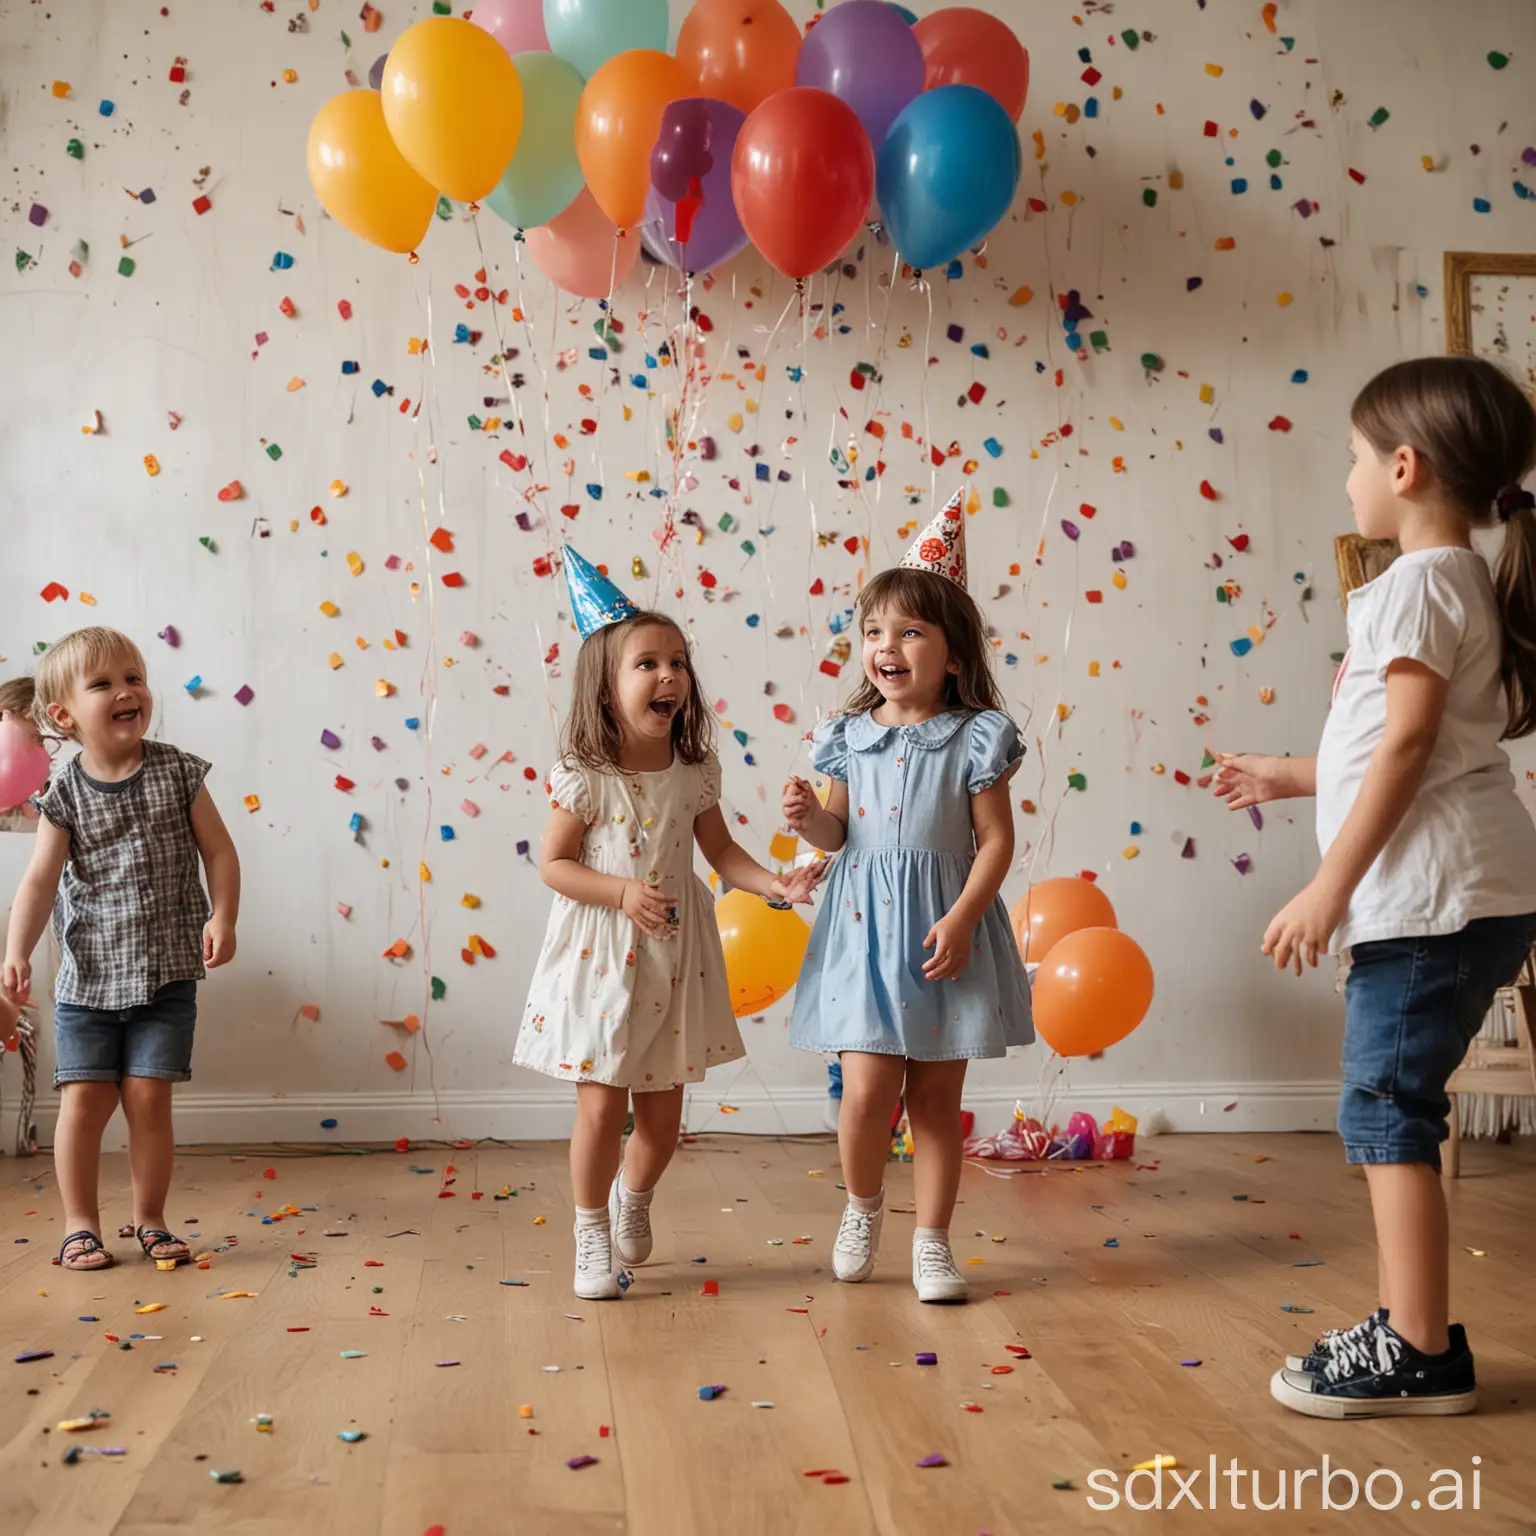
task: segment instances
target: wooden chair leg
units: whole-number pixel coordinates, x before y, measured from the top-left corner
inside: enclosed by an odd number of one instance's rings
[[[1443,1163],[1443,1177],[1450,1180],[1459,1179],[1460,1147],[1460,1136],[1459,1095],[1453,1093],[1449,1095],[1450,1107],[1448,1118],[1449,1136],[1444,1148]]]

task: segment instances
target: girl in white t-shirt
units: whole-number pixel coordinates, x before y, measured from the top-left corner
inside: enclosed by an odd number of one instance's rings
[[[1448,1224],[1438,1146],[1447,1134],[1447,1082],[1481,1025],[1496,990],[1511,981],[1536,941],[1536,826],[1520,803],[1501,739],[1536,733],[1536,499],[1518,485],[1536,466],[1536,410],[1517,384],[1493,364],[1472,357],[1431,357],[1397,364],[1373,378],[1353,403],[1349,495],[1361,535],[1396,540],[1403,551],[1385,573],[1350,594],[1347,653],[1335,679],[1331,710],[1316,759],[1218,755],[1217,791],[1234,810],[1281,798],[1316,795],[1322,864],[1316,877],[1268,926],[1262,949],[1281,968],[1313,965],[1330,944],[1350,952],[1339,1128],[1349,1163],[1365,1165],[1379,1244],[1379,1307],[1356,1327],[1328,1333],[1273,1375],[1271,1395],[1295,1411],[1326,1418],[1465,1413],[1477,1402],[1473,1361],[1462,1325],[1450,1325]],[[1503,524],[1503,547],[1493,571],[1472,545],[1473,529]]]

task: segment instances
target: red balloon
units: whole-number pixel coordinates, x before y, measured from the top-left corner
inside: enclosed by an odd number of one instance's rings
[[[1029,81],[1029,54],[1015,34],[1003,21],[985,11],[968,7],[954,7],[940,10],[918,20],[913,29],[925,59],[924,91],[946,84],[968,84],[987,92],[1003,106],[1015,124],[1019,121],[1026,103]]]
[[[874,154],[867,134],[853,109],[823,90],[796,86],[769,97],[749,115],[738,136],[733,157],[731,190],[744,230],[773,267],[790,278],[803,279],[837,259],[866,222],[874,187]]]

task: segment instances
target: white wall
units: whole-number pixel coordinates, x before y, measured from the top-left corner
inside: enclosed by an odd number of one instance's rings
[[[124,627],[146,647],[164,737],[215,761],[211,783],[241,849],[246,888],[238,964],[204,987],[195,1080],[180,1102],[187,1137],[315,1136],[330,1113],[346,1138],[429,1132],[434,1081],[452,1134],[559,1134],[569,1107],[560,1088],[511,1067],[512,1042],[549,898],[515,844],[543,831],[542,780],[575,654],[559,584],[531,573],[554,537],[626,574],[639,554],[653,579],[631,583],[694,627],[704,687],[751,742],[723,738],[727,798],[748,848],[765,852],[783,775],[805,764],[800,735],[842,692],[815,669],[860,564],[839,541],[868,533],[880,569],[932,504],[923,435],[925,299],[898,283],[884,327],[889,252],[830,290],[852,332],[809,343],[789,323],[769,357],[761,415],[737,436],[744,346],[756,364],[789,289],[747,255],[696,299],[714,323],[702,421],[721,447],[682,499],[705,523],[662,563],[651,535],[665,507],[624,475],[674,485],[662,428],[677,379],[643,363],[680,311],[662,276],[639,268],[616,300],[626,337],[616,387],[587,356],[597,309],[557,298],[491,214],[478,220],[496,284],[522,293],[527,330],[503,310],[539,481],[533,533],[515,526],[525,482],[497,461],[515,439],[467,429],[498,384],[493,312],[454,297],[482,262],[470,222],[435,223],[417,267],[367,248],[321,215],[303,172],[312,112],[429,5],[386,3],[384,31],[365,37],[354,7],[193,3],[0,0],[7,244],[37,259],[0,275],[8,364],[0,378],[5,548],[0,634],[6,674],[28,666],[33,644],[90,621]],[[1536,249],[1536,206],[1512,195],[1531,97],[1536,17],[1527,0],[1281,0],[1277,41],[1250,0],[1142,7],[1073,24],[1069,7],[999,2],[1034,56],[1024,183],[1015,213],[959,283],[937,282],[927,399],[934,439],[978,460],[982,509],[969,526],[975,593],[1019,664],[1002,674],[1016,713],[1033,716],[1011,900],[1037,875],[1094,869],[1158,971],[1154,1014],[1129,1042],[1072,1070],[1075,1105],[1165,1109],[1190,1128],[1328,1125],[1342,1016],[1328,979],[1279,980],[1256,953],[1263,925],[1314,866],[1309,814],[1271,814],[1262,833],[1173,779],[1211,746],[1308,752],[1317,739],[1342,630],[1330,541],[1351,526],[1343,488],[1349,398],[1377,366],[1443,346],[1441,252]],[[823,1062],[788,1050],[786,1006],[745,1027],[752,1063],[694,1095],[695,1125],[722,1101],[743,1107],[732,1130],[819,1124]],[[888,466],[877,497],[839,493],[828,445],[877,446],[859,430],[878,402]],[[972,1098],[989,1122],[1039,1079],[1040,1051],[976,1070]],[[1112,348],[1083,362],[1065,353],[1054,293],[1078,288]],[[428,973],[448,982],[401,1076],[383,1062],[402,1037],[377,1021],[423,1011]],[[793,482],[750,502],[727,486],[753,440]],[[1102,72],[1099,118],[1069,125],[1053,104],[1085,101],[1080,46]],[[1239,661],[1228,645],[1269,610],[1277,617],[1263,645]],[[850,391],[850,369],[879,359],[884,393]],[[458,954],[473,930],[500,952],[469,969]],[[1119,593],[1108,553],[1124,538],[1137,548]],[[456,535],[453,555],[427,551],[423,531],[442,523]],[[1134,53],[1107,38],[1134,24],[1157,32]],[[166,75],[177,54],[189,61],[188,105]],[[477,347],[451,344],[458,321],[487,332]],[[1268,150],[1281,151],[1283,191],[1268,190]],[[956,403],[974,376],[988,387],[981,407]],[[380,958],[398,936],[414,946],[410,964]],[[83,277],[66,270],[78,239],[91,245]],[[1213,596],[1227,575],[1243,586],[1233,608]],[[221,504],[217,490],[238,477],[248,499]],[[213,211],[192,211],[203,166]],[[49,606],[37,595],[52,580],[72,595]],[[787,366],[805,366],[804,415]],[[138,271],[117,275],[122,236]],[[813,552],[813,525],[839,542]]]

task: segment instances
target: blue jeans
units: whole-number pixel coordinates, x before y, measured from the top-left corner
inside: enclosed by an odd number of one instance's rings
[[[118,1082],[127,1076],[185,1082],[191,1078],[191,1058],[197,1007],[197,983],[186,979],[163,986],[148,1003],[120,1010],[96,1010],[65,1003],[56,1004],[54,1016],[55,1052],[55,1086],[74,1081]]]
[[[1438,1170],[1450,1104],[1444,1087],[1481,1027],[1496,991],[1513,980],[1536,939],[1536,914],[1478,919],[1456,934],[1385,940],[1356,945],[1346,987],[1346,1021],[1338,1127],[1350,1164],[1428,1163]]]

